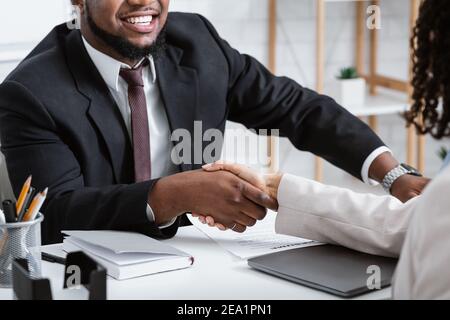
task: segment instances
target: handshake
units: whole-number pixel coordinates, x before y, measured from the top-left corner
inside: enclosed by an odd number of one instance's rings
[[[198,218],[203,224],[207,224],[211,227],[215,227],[223,231],[230,229],[236,232],[244,232],[246,228],[255,225],[258,220],[263,220],[267,212],[266,208],[274,210],[278,209],[277,195],[282,175],[279,174],[261,175],[246,166],[220,161],[203,166],[203,170],[210,173],[218,172],[222,171],[232,174],[243,181],[238,181],[236,190],[237,192],[235,196],[234,207],[232,210],[236,210],[237,214],[232,226],[226,225],[212,215],[206,215],[200,212],[192,212],[192,216]]]
[[[277,194],[282,175],[278,174],[262,175],[243,165],[227,163],[219,161],[213,164],[205,165],[202,170],[186,172],[163,178],[155,184],[149,196],[149,203],[155,213],[155,220],[157,224],[162,225],[167,223],[177,216],[184,212],[191,212],[193,216],[199,218],[201,222],[225,231],[229,229],[241,233],[249,227],[254,226],[258,220],[264,219],[267,213],[267,209],[278,210]]]
[[[203,170],[189,171],[162,178],[155,183],[148,197],[148,203],[154,211],[156,225],[166,225],[185,212],[190,212],[202,222],[222,230],[230,229],[240,233],[245,231],[247,227],[254,226],[258,220],[264,219],[268,209],[278,210],[278,189],[282,178],[282,174],[261,175],[245,166],[221,162],[203,166]],[[420,195],[430,179],[409,175],[403,175],[392,186],[391,193],[399,199],[405,201]]]

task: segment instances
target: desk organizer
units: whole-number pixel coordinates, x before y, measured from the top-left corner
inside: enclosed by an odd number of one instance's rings
[[[64,276],[64,289],[68,289],[82,285],[89,291],[89,300],[106,300],[107,296],[106,269],[84,253],[82,252],[74,252],[68,254],[66,260]],[[15,300],[52,300],[53,298],[49,279],[37,279],[32,276],[28,268],[27,260],[23,259],[16,259],[13,264],[13,288]],[[75,269],[80,271],[78,277],[79,283],[73,279]]]
[[[11,288],[12,284],[12,264],[15,259],[25,259],[28,263],[28,268],[31,276],[36,278],[41,276],[41,224],[44,218],[42,214],[38,214],[35,220],[31,221],[5,224],[0,225],[0,288]]]

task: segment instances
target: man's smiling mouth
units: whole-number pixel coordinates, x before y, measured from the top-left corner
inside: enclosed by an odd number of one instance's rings
[[[121,20],[126,28],[139,33],[148,33],[153,32],[156,28],[158,24],[159,16],[159,12],[153,11],[147,11],[145,12],[138,12],[121,17],[120,21]]]
[[[145,25],[149,25],[152,21],[153,20],[153,16],[151,15],[147,15],[149,16],[131,17],[126,19],[127,22],[133,24]]]

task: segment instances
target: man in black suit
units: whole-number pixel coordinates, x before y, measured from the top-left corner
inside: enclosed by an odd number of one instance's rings
[[[57,26],[7,78],[0,88],[0,130],[2,146],[14,190],[17,195],[26,176],[32,173],[34,186],[40,190],[48,186],[50,191],[44,207],[43,242],[49,243],[61,241],[60,231],[66,229],[108,229],[137,231],[154,237],[172,237],[185,221],[185,212],[196,212],[212,216],[219,222],[239,233],[265,216],[265,207],[275,207],[273,200],[259,190],[231,174],[224,172],[209,173],[198,170],[202,164],[189,161],[177,166],[170,162],[170,132],[182,128],[192,133],[195,121],[201,121],[203,132],[212,128],[224,131],[226,120],[237,121],[252,129],[279,129],[282,136],[288,137],[297,148],[315,153],[358,178],[380,180],[399,163],[383,147],[383,143],[368,127],[329,98],[302,87],[290,79],[274,76],[253,58],[239,53],[222,40],[208,20],[196,14],[168,13],[169,0],[72,0],[80,10],[80,30],[72,30],[65,25]],[[405,176],[393,185],[392,193],[403,200],[419,195],[428,180],[422,178]]]

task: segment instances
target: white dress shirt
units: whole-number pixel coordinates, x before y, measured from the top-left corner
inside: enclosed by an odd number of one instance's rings
[[[156,81],[156,70],[152,56],[148,56],[150,66],[146,66],[143,70],[144,91],[146,99],[149,127],[151,158],[151,178],[155,179],[176,173],[180,170],[173,162],[171,158],[171,152],[173,145],[170,138],[171,133],[167,116],[160,94],[159,87]],[[121,78],[119,74],[121,68],[131,69],[131,67],[99,51],[93,47],[83,37],[83,42],[90,57],[102,77],[107,85],[122,115],[131,141],[132,141],[131,111],[128,98],[128,85],[125,80]],[[147,206],[147,214],[151,222],[155,221],[154,214],[150,206]],[[162,228],[170,226],[174,221],[161,227]]]

